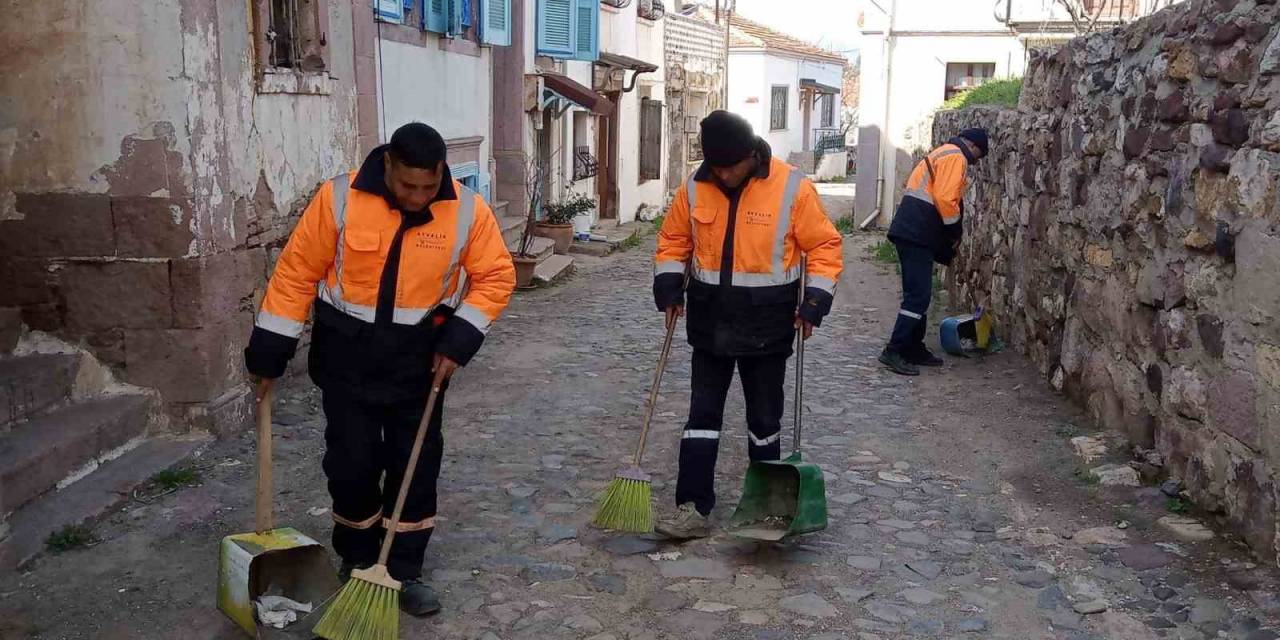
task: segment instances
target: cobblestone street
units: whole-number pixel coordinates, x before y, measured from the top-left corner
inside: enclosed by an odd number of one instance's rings
[[[810,344],[806,378],[805,455],[825,469],[831,524],[826,531],[781,544],[748,544],[722,534],[683,546],[592,529],[595,499],[633,447],[661,338],[661,317],[651,309],[651,238],[640,248],[608,258],[584,260],[566,285],[519,294],[474,363],[459,374],[448,398],[439,526],[428,553],[429,580],[442,594],[446,611],[430,620],[402,619],[403,638],[655,640],[659,639],[862,640],[902,638],[1105,639],[1190,638],[1272,639],[1277,602],[1274,572],[1256,567],[1240,546],[1221,536],[1195,543],[1156,523],[1170,514],[1159,487],[1101,487],[1076,473],[1082,466],[1068,440],[1089,433],[1089,420],[1045,388],[1038,375],[1012,350],[980,360],[949,360],[946,368],[911,380],[886,374],[875,362],[898,303],[894,267],[874,262],[868,249],[877,237],[856,235],[846,242],[846,269],[832,314]],[[253,445],[249,434],[214,446],[199,457],[200,484],[154,499],[139,496],[95,527],[99,545],[43,558],[0,583],[0,638],[237,638],[239,633],[213,603],[219,538],[252,528]],[[277,407],[277,519],[327,542],[331,518],[319,463],[323,445],[318,393],[299,377]],[[644,467],[655,474],[654,495],[659,512],[672,508],[677,444],[689,401],[689,348],[681,340],[674,349]],[[728,407],[719,470],[720,522],[732,509],[746,460],[742,396],[735,385]]]

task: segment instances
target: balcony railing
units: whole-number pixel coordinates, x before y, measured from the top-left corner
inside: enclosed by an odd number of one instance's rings
[[[844,132],[839,129],[833,128],[820,128],[814,130],[812,138],[813,142],[813,149],[816,162],[820,161],[823,156],[827,153],[842,150],[846,147],[846,144]]]
[[[665,7],[662,0],[641,0],[638,9],[638,14],[640,18],[646,19],[652,21],[661,20],[665,14]]]
[[[619,9],[623,9],[629,7],[633,0],[601,0],[602,4],[615,8]]]
[[[575,148],[573,180],[578,181],[594,177],[598,175],[598,162],[591,153],[590,147],[583,146]]]

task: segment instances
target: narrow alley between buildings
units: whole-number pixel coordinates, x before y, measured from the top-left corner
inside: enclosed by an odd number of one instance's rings
[[[1276,577],[1223,537],[1191,543],[1156,522],[1172,514],[1160,488],[1112,488],[1089,482],[1069,440],[1086,434],[1086,418],[1049,390],[1022,357],[1010,351],[980,359],[956,360],[915,380],[890,375],[874,362],[897,306],[897,274],[870,252],[877,236],[847,236],[846,269],[832,314],[810,344],[806,374],[805,455],[825,470],[831,521],[828,530],[781,544],[748,543],[723,535],[683,545],[595,530],[590,524],[596,497],[631,452],[663,330],[649,293],[652,239],[622,255],[581,260],[572,285],[520,294],[450,393],[438,532],[428,550],[428,576],[444,598],[445,612],[425,621],[404,617],[402,637],[482,639],[567,638],[600,640],[990,638],[1017,639],[1276,638]],[[43,557],[0,582],[0,638],[236,639],[242,633],[214,607],[218,540],[252,522],[253,441],[250,433],[202,452],[194,485],[160,497],[144,491],[95,526],[96,546]],[[326,542],[331,522],[319,463],[324,425],[316,390],[297,378],[276,407],[277,519]],[[689,399],[689,348],[681,342],[674,349],[644,467],[653,472],[656,508],[671,509],[676,449]],[[736,501],[746,450],[741,396],[736,386],[730,397],[718,476],[721,522]]]

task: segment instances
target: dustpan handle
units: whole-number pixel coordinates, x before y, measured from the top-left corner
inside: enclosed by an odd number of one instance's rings
[[[442,366],[435,375],[425,410],[422,416],[393,511],[387,526],[377,564],[385,566],[388,561],[394,537],[397,532],[410,485],[417,469],[421,451],[445,378]]]
[[[794,409],[793,444],[793,453],[799,453],[801,446],[801,439],[803,404],[803,377],[805,345],[803,320],[797,330]],[[797,316],[804,303],[805,290],[807,285],[807,256],[802,256],[800,266],[801,270],[797,309]]]
[[[274,529],[273,504],[272,439],[272,410],[273,380],[265,378],[258,383],[256,391],[257,449],[256,517],[256,532],[261,533]]]

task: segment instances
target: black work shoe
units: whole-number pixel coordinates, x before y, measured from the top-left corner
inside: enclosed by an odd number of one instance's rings
[[[944,360],[938,357],[926,348],[921,348],[921,350],[911,353],[904,358],[912,365],[927,367],[940,367],[944,365]]]
[[[892,371],[900,375],[909,376],[918,376],[920,372],[918,368],[913,364],[909,362],[899,353],[890,351],[886,348],[879,357],[879,361]]]
[[[402,580],[402,589],[399,601],[401,610],[407,614],[419,617],[430,615],[439,612],[441,608],[441,602],[432,588],[418,579]]]
[[[359,564],[347,561],[343,561],[338,572],[338,576],[340,583],[344,584],[349,581],[353,570],[360,569],[366,569],[372,565],[366,564]]]

